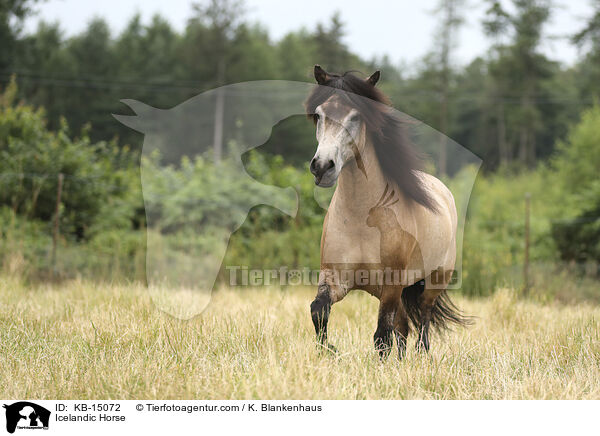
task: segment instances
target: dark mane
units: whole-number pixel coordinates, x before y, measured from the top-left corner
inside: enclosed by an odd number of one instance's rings
[[[377,158],[385,177],[397,184],[404,194],[416,202],[433,211],[437,211],[437,204],[431,197],[416,171],[423,168],[423,158],[410,142],[406,134],[405,123],[395,112],[391,106],[389,100],[381,91],[366,80],[361,79],[350,72],[346,72],[342,75],[327,73],[327,80],[320,86],[316,87],[305,102],[305,108],[308,117],[314,119],[315,109],[335,94],[341,97],[348,102],[360,112],[367,126],[367,133],[374,146]],[[376,102],[381,104],[372,104],[369,100]]]

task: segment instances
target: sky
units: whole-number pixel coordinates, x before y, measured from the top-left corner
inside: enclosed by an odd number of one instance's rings
[[[273,39],[278,40],[288,32],[304,27],[310,30],[319,22],[326,23],[335,11],[339,11],[346,28],[345,41],[352,51],[367,59],[387,55],[393,63],[408,66],[414,65],[433,47],[436,25],[435,7],[439,0],[399,0],[393,1],[371,0],[311,0],[293,1],[271,0],[246,0],[249,21],[259,22],[266,28]],[[183,30],[192,10],[192,0],[104,0],[100,2],[89,0],[48,0],[37,6],[38,14],[26,21],[25,32],[33,32],[41,19],[52,22],[58,21],[68,37],[83,31],[92,17],[99,16],[105,18],[114,32],[120,32],[134,13],[139,12],[144,22],[148,22],[155,13],[159,13],[169,21],[176,30]],[[551,58],[571,65],[578,55],[577,49],[568,43],[567,37],[580,30],[591,13],[590,0],[562,0],[547,28],[547,33],[550,37],[545,40],[543,51]],[[481,20],[487,10],[482,0],[467,0],[465,22],[460,32],[454,58],[457,64],[464,65],[477,56],[485,53],[490,44],[481,30]]]

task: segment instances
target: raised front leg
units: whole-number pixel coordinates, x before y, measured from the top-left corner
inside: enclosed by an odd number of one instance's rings
[[[316,298],[314,300],[310,305],[312,321],[314,326],[318,344],[323,347],[331,351],[335,352],[337,351],[333,345],[328,343],[327,338],[327,327],[332,304],[329,286],[328,284],[323,284],[319,286]]]
[[[344,298],[349,289],[338,281],[339,277],[330,269],[322,269],[319,278],[319,284],[316,298],[311,304],[311,315],[315,330],[319,346],[333,352],[337,351],[335,347],[327,341],[327,326],[332,305]]]

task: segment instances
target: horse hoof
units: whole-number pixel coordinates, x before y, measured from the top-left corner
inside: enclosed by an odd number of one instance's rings
[[[333,354],[337,354],[338,352],[337,348],[333,345],[329,343],[325,344],[317,344],[318,349],[322,352],[327,352]]]
[[[421,353],[426,354],[429,352],[429,345],[426,343],[421,342],[423,341],[417,341],[417,342],[415,345],[415,349],[417,353]]]
[[[388,349],[380,349],[378,350],[379,358],[381,362],[385,362],[389,356],[390,352],[390,350]]]
[[[339,353],[338,352],[337,348],[333,345],[329,343],[327,344],[327,348],[331,353],[335,354]]]

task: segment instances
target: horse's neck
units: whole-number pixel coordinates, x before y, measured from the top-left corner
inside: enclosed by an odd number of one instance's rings
[[[366,143],[364,148],[360,155],[360,162],[355,159],[349,162],[342,170],[339,177],[338,184],[335,195],[336,199],[336,207],[343,208],[345,217],[349,217],[352,215],[363,218],[376,203],[381,196],[385,188],[387,182],[382,172],[372,144]]]

